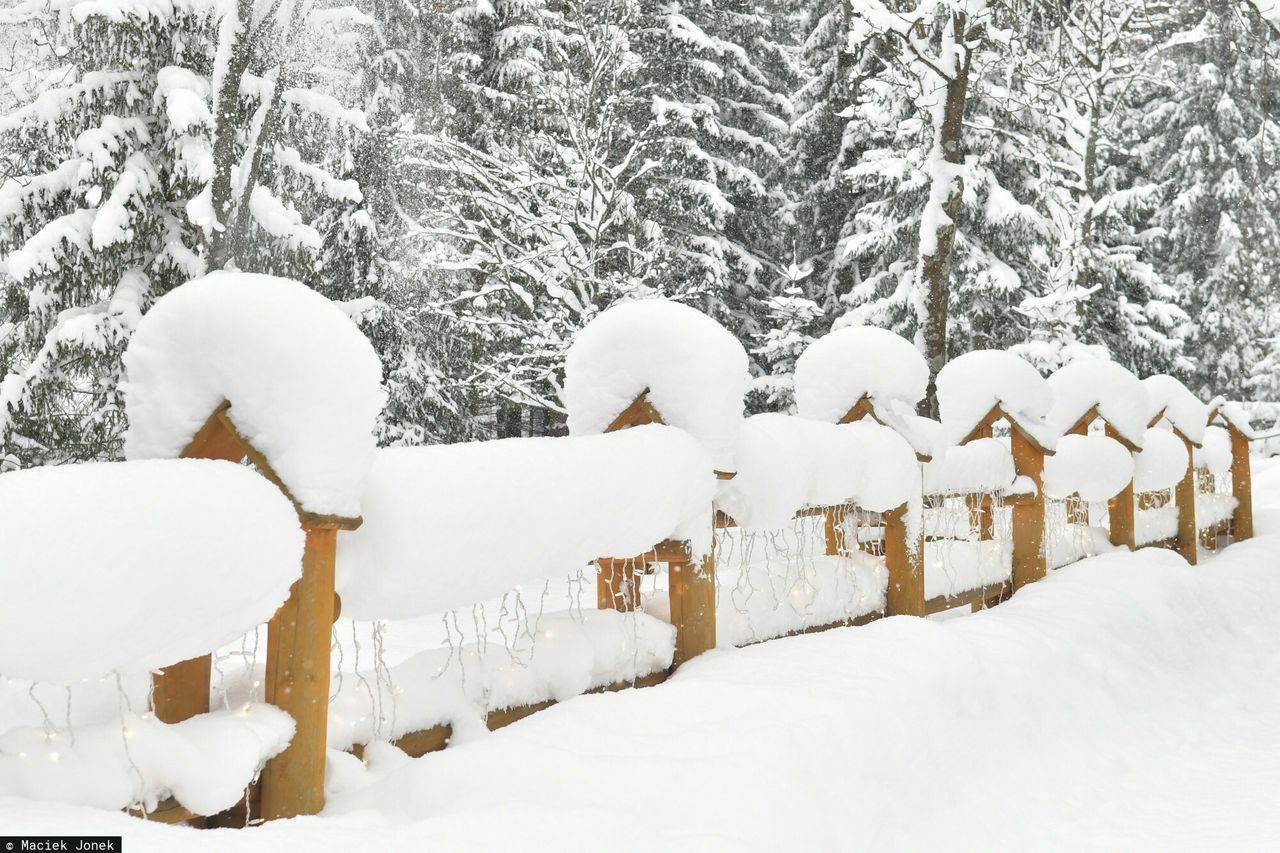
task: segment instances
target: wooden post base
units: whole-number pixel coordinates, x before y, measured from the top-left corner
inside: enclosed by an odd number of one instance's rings
[[[716,646],[716,593],[714,556],[708,553],[699,564],[691,559],[682,561],[674,560],[668,562],[668,575],[671,621],[676,630],[676,645],[673,664],[677,666]]]
[[[926,616],[925,593],[924,539],[922,535],[917,537],[914,543],[909,543],[907,525],[908,506],[904,504],[883,514],[884,524],[884,554],[889,577],[886,595],[886,615],[901,615]]]
[[[266,700],[292,715],[297,728],[288,749],[267,763],[261,779],[261,816],[267,820],[317,814],[324,806],[324,784],[331,666],[330,661],[331,633],[335,607],[334,580],[337,529],[305,527],[306,535],[302,577],[293,585],[289,597],[269,623],[266,675]]]

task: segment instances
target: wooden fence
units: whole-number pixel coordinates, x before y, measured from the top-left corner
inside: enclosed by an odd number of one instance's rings
[[[294,500],[306,538],[302,575],[269,625],[265,699],[290,713],[298,725],[291,744],[282,754],[268,762],[260,780],[237,808],[218,816],[195,816],[170,801],[149,814],[149,818],[203,825],[244,825],[248,818],[272,819],[317,813],[323,806],[331,664],[331,627],[342,607],[333,587],[337,536],[360,525],[362,519],[319,516],[303,511]],[[1046,501],[1042,482],[1047,449],[1014,417],[996,405],[960,443],[992,437],[1001,424],[1008,434],[1016,475],[1032,488],[999,496],[1011,514],[1012,570],[1009,579],[926,599],[925,571],[926,537],[922,529],[910,541],[907,504],[879,514],[879,543],[846,542],[842,532],[857,507],[807,507],[801,515],[822,519],[825,554],[838,557],[854,548],[876,551],[888,573],[885,609],[831,624],[801,629],[798,633],[865,623],[889,615],[923,616],[962,606],[980,609],[993,606],[1046,575]],[[660,564],[667,568],[671,621],[676,633],[673,669],[716,645],[716,554],[695,558],[688,542],[664,541],[642,554],[600,556],[597,569],[597,607],[629,612],[640,605],[640,577]],[[1209,419],[1223,421],[1232,437],[1231,490],[1236,503],[1231,519],[1201,528],[1196,523],[1197,484],[1213,483],[1195,471],[1192,440],[1178,432],[1188,451],[1188,469],[1171,496],[1178,513],[1177,534],[1167,543],[1194,564],[1197,541],[1224,533],[1239,541],[1253,534],[1247,434],[1215,410]],[[159,720],[172,723],[209,711],[210,661],[209,655],[168,666],[154,676],[154,706]],[[228,402],[215,409],[181,456],[251,462],[293,500],[265,458],[234,428]],[[1134,547],[1135,513],[1166,504],[1171,497],[1134,493],[1132,484],[1109,502],[1110,539],[1114,545]],[[448,725],[402,735],[395,744],[414,757],[443,747],[451,736]],[[610,431],[663,422],[662,415],[642,393],[612,423]],[[980,540],[993,539],[997,508],[989,494],[965,495]],[[490,712],[486,724],[494,730],[552,705],[551,701]],[[865,397],[842,418],[842,424],[869,418],[885,423]],[[650,686],[664,681],[670,670],[625,683],[600,687],[598,691]],[[1094,409],[1071,429],[1083,434],[1099,416]],[[715,525],[732,528],[734,520],[719,512]],[[734,474],[717,472],[725,480]]]

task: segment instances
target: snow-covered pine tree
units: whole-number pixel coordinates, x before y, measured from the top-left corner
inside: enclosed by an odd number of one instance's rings
[[[1196,356],[1196,369],[1187,372],[1188,386],[1206,398],[1218,394],[1244,398],[1251,369],[1266,355],[1267,343],[1259,333],[1268,326],[1280,276],[1280,236],[1273,225],[1280,217],[1280,40],[1252,5],[1179,1],[1173,3],[1158,45],[1160,61],[1156,69],[1135,92],[1127,128],[1133,157],[1128,166],[1140,191],[1147,181],[1159,190],[1159,200],[1146,224],[1154,235],[1151,259],[1158,275],[1177,290],[1193,320],[1186,348]]]
[[[314,60],[319,13],[301,2],[255,10],[250,0],[220,5],[176,1],[144,5],[92,2],[23,3],[5,14],[24,19],[43,36],[31,45],[54,71],[29,99],[0,119],[0,148],[18,152],[13,173],[0,188],[0,361],[7,370],[0,386],[0,454],[13,466],[117,456],[123,423],[119,396],[120,354],[140,316],[157,296],[206,270],[233,263],[243,268],[292,275],[314,284],[355,261],[370,224],[356,212],[360,188],[340,174],[349,167],[349,142],[364,120],[329,94],[333,69]]]

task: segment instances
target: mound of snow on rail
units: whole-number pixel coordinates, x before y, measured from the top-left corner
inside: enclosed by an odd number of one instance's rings
[[[384,402],[380,361],[367,340],[341,308],[299,282],[270,276],[235,272],[217,272],[182,285],[159,299],[141,320],[123,357],[128,379],[122,385],[129,422],[124,449],[129,459],[176,458],[220,403],[231,402],[229,414],[239,433],[263,455],[304,511],[351,517],[360,515],[359,499],[376,444],[373,430]]]
[[[744,396],[750,383],[747,354],[736,338],[713,319],[689,306],[664,300],[645,300],[610,307],[579,331],[566,355],[563,397],[570,435],[581,436],[603,432],[643,391],[665,423],[686,430],[706,446],[716,470],[731,471],[738,428],[742,420]]]
[[[1178,380],[1171,376],[1161,374],[1142,379],[1152,406],[1151,417],[1159,415],[1194,444],[1202,443],[1211,410]]]
[[[1044,492],[1047,497],[1061,499],[1077,494],[1085,501],[1106,501],[1120,492],[1133,480],[1135,466],[1132,453],[1117,441],[1099,434],[1084,435],[1068,434],[1059,439],[1055,455],[1045,458],[1043,477]]]
[[[743,422],[736,452],[737,476],[724,483],[715,503],[745,530],[767,530],[788,527],[797,512],[805,507],[853,504],[876,512],[897,508],[919,493],[919,471],[913,448],[891,429],[867,420],[841,425],[771,413],[752,416]]]
[[[439,446],[379,449],[363,496],[364,524],[357,530],[339,537],[337,571],[344,616],[359,619],[396,619],[441,612],[494,597],[535,576],[560,578],[600,557],[633,558],[667,538],[693,541],[695,551],[709,546],[715,479],[709,455],[693,437],[674,427],[650,425],[609,434],[566,438],[522,438]]]
[[[1186,475],[1188,464],[1188,455],[1185,444],[1169,429],[1151,428],[1144,436],[1141,452],[1134,455],[1134,488],[1137,493],[1158,491],[1174,488]]]
[[[912,407],[924,397],[929,376],[928,366],[922,354],[911,342],[887,330],[866,326],[838,329],[811,343],[796,361],[794,375],[797,411],[802,417],[836,423],[865,395],[877,409],[888,410],[890,402],[902,402]]]
[[[534,614],[529,637],[514,636],[511,649],[494,637],[490,642],[423,651],[381,673],[373,671],[335,675],[329,714],[328,746],[335,750],[379,740],[394,740],[408,733],[448,724],[457,738],[483,730],[485,717],[491,712],[549,701],[563,701],[592,689],[627,683],[671,667],[676,633],[670,624],[643,613],[622,613],[611,610],[584,610]]]
[[[924,494],[929,495],[943,495],[1005,492],[1011,487],[1016,477],[1014,463],[1007,440],[988,438],[975,440],[963,445],[949,448],[941,459],[936,458],[924,466]]]
[[[95,463],[28,469],[0,476],[0,590],[0,674],[39,681],[73,682],[114,672],[145,672],[211,651],[271,618],[300,574],[304,540],[293,507],[269,481],[247,468],[226,462],[202,460],[155,460],[123,463]]]
[[[1012,575],[1012,544],[1007,540],[970,540],[943,539],[927,542],[925,548],[925,599],[930,600],[940,597],[953,597],[978,588],[1008,581]]]
[[[1195,448],[1193,454],[1195,467],[1206,469],[1215,474],[1225,474],[1231,470],[1232,456],[1231,439],[1227,429],[1219,426],[1210,426],[1205,431],[1202,446]]]
[[[234,710],[213,711],[168,726],[149,714],[126,713],[118,719],[67,729],[48,730],[40,727],[15,728],[0,734],[0,796],[14,796],[118,810],[140,803],[150,810],[161,800],[171,796],[193,813],[211,816],[236,805],[267,760],[282,752],[294,734],[294,722],[287,713],[267,704],[247,704]]]
[[[994,406],[998,406],[1043,446],[1052,449],[1055,436],[1044,420],[1052,408],[1053,395],[1048,383],[1028,362],[1008,352],[997,350],[980,350],[967,353],[947,363],[937,375],[937,390],[940,418],[954,441],[961,441],[988,416]]]
[[[1131,372],[1115,362],[1095,359],[1082,359],[1071,362],[1057,371],[1047,380],[1053,395],[1053,406],[1047,417],[1048,424],[1059,434],[1065,433],[1092,409],[1126,440],[1139,447],[1152,416],[1150,399],[1141,380]]]

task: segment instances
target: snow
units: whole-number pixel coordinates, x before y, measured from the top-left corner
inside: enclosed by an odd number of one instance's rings
[[[840,328],[811,343],[796,361],[794,375],[796,407],[801,417],[836,423],[865,395],[877,409],[887,409],[891,401],[914,406],[924,397],[929,376],[928,366],[923,356],[912,343],[890,331],[868,326]]]
[[[1152,405],[1151,418],[1161,416],[1194,444],[1201,444],[1209,418],[1209,408],[1197,398],[1179,381],[1173,377],[1161,374],[1142,379]]]
[[[1218,426],[1210,426],[1205,431],[1202,446],[1193,449],[1194,467],[1206,469],[1215,474],[1222,474],[1230,471],[1232,460],[1231,440],[1228,432],[1225,428]]]
[[[1135,468],[1133,454],[1118,442],[1106,436],[1095,434],[1085,436],[1070,434],[1059,439],[1056,454],[1045,459],[1043,476],[1044,492],[1047,497],[1061,499],[1077,494],[1085,501],[1106,501],[1118,494],[1133,480]]]
[[[457,648],[427,649],[380,673],[373,670],[335,675],[329,714],[328,743],[331,749],[345,749],[377,739],[394,740],[406,734],[444,724],[452,726],[455,738],[482,731],[487,713],[549,701],[562,701],[594,689],[632,681],[670,667],[674,651],[675,630],[669,623],[642,613],[622,613],[611,610],[583,610],[536,614],[526,637],[515,636],[513,646],[500,645],[497,637]]]
[[[1161,507],[1137,510],[1135,516],[1135,544],[1139,546],[1168,541],[1176,538],[1178,531],[1178,508],[1173,502]]]
[[[249,207],[255,221],[264,231],[283,240],[290,249],[307,248],[318,252],[322,245],[322,237],[316,229],[304,222],[300,213],[288,207],[266,187],[259,185],[253,188],[249,201]]]
[[[976,439],[964,445],[948,448],[944,456],[924,465],[924,493],[928,495],[947,495],[986,492],[995,493],[1008,491],[1016,477],[1013,459],[1007,441],[995,438]]]
[[[569,433],[574,436],[601,433],[647,388],[648,399],[667,424],[685,429],[705,445],[717,470],[734,471],[733,453],[743,412],[743,399],[749,383],[748,357],[736,338],[711,318],[693,308],[678,303],[654,299],[616,305],[598,315],[578,333],[566,356],[563,401],[567,412]]]
[[[767,412],[747,418],[742,425],[736,450],[737,476],[723,484],[715,505],[733,518],[745,530],[768,530],[789,527],[796,512],[806,507],[852,504],[875,512],[897,508],[919,493],[919,470],[913,448],[893,430],[868,420],[841,425]]]
[[[1231,519],[1239,501],[1231,494],[1209,493],[1197,493],[1196,498],[1196,526],[1202,530],[1212,528]]]
[[[15,678],[70,683],[115,672],[145,672],[208,652],[271,618],[300,574],[303,536],[292,508],[273,485],[250,469],[224,462],[201,460],[167,460],[123,463],[94,463],[29,469],[0,475],[0,517],[4,524],[0,570],[0,673]]]
[[[925,542],[925,599],[929,600],[941,596],[955,596],[974,589],[1008,581],[1012,575],[1012,544],[1007,540],[999,539],[970,541],[949,539]]]
[[[629,826],[626,849],[844,849],[852,836],[868,848],[973,850],[1024,849],[1076,851],[1104,845],[1124,849],[1267,849],[1280,828],[1270,792],[1280,788],[1280,767],[1258,758],[1274,751],[1280,726],[1280,623],[1271,604],[1280,588],[1270,557],[1276,546],[1276,513],[1259,513],[1259,540],[1232,545],[1194,569],[1165,549],[1109,554],[1065,567],[996,608],[944,621],[900,618],[702,655],[657,688],[582,696],[494,733],[478,732],[443,752],[412,760],[382,744],[367,750],[368,767],[352,757],[332,763],[326,814],[273,823],[252,830],[194,831],[92,809],[0,798],[0,821],[10,833],[122,834],[133,853],[199,848],[257,853],[288,848],[327,851],[432,845],[447,849],[504,850],[515,837],[529,850],[563,850]],[[1016,791],[1018,807],[991,821],[992,792]],[[625,769],[625,792],[601,781],[615,779]],[[1256,483],[1280,482],[1260,467]],[[697,808],[670,807],[696,798]]]
[[[1152,416],[1151,404],[1143,383],[1134,374],[1115,362],[1093,359],[1078,359],[1061,368],[1048,378],[1048,383],[1053,395],[1053,406],[1046,420],[1058,434],[1066,433],[1095,406],[1100,417],[1124,438],[1139,447]]]
[[[1228,401],[1222,398],[1217,398],[1210,403],[1210,408],[1216,417],[1237,430],[1246,438],[1253,439],[1256,434],[1252,427],[1248,411],[1246,411],[1245,406],[1238,402]]]
[[[716,574],[717,586],[717,644],[722,647],[741,646],[813,628],[826,626],[884,610],[887,575],[883,560],[857,550],[835,557],[805,549],[805,542],[789,535],[798,532],[796,528],[777,534],[753,534],[733,528],[725,530],[718,540]],[[655,596],[645,601],[646,612],[669,619],[669,599],[665,596]],[[806,519],[809,537],[821,536],[821,519]]]
[[[230,417],[239,432],[265,457],[303,511],[352,517],[360,515],[360,497],[375,448],[374,428],[384,401],[380,362],[366,338],[337,305],[298,282],[264,275],[219,271],[180,286],[157,301],[140,322],[123,358],[128,378],[122,385],[129,422],[124,449],[129,459],[176,458],[219,404],[231,401]]]
[[[294,722],[286,712],[268,704],[246,704],[239,708],[202,714],[176,724],[164,724],[148,713],[140,715],[128,712],[118,718],[67,729],[16,728],[0,733],[0,795],[119,810],[141,802],[150,809],[169,795],[196,814],[213,815],[238,803],[266,760],[284,751],[294,732]]]
[[[967,353],[948,362],[939,373],[937,379],[937,395],[941,420],[955,441],[961,441],[998,405],[1044,446],[1052,450],[1054,435],[1044,422],[1052,407],[1053,395],[1048,383],[1030,364],[1013,354],[997,350],[979,350]]]
[[[339,539],[337,581],[345,616],[363,619],[404,618],[465,606],[505,592],[530,577],[560,577],[600,557],[631,558],[667,539],[691,540],[696,552],[709,544],[715,481],[710,458],[694,438],[674,427],[650,425],[609,434],[562,438],[522,438],[451,445],[377,450],[363,497],[364,525]]]
[[[1134,456],[1134,489],[1138,493],[1159,491],[1172,488],[1181,482],[1187,471],[1188,457],[1186,447],[1181,439],[1167,429],[1153,428],[1147,431],[1142,443],[1143,450]]]

